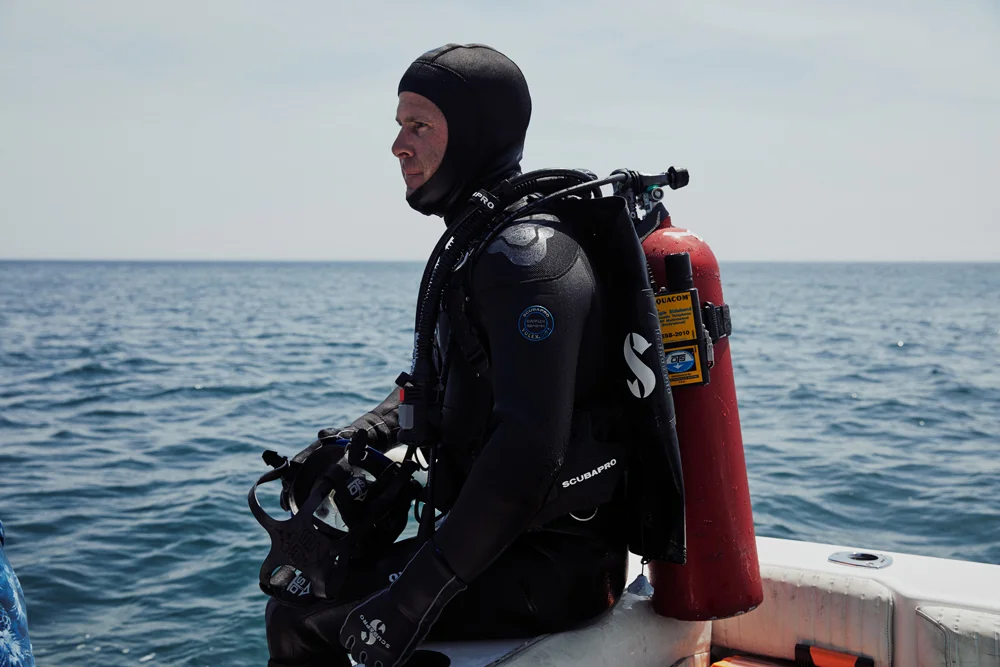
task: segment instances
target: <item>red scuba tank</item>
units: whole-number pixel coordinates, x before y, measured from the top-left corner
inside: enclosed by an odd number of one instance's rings
[[[686,513],[687,561],[684,566],[655,560],[649,564],[654,610],[661,615],[683,620],[706,620],[733,616],[753,609],[764,600],[728,336],[719,338],[713,347],[714,359],[707,384],[672,387],[684,480]],[[658,289],[667,285],[666,255],[689,253],[694,282],[701,304],[724,305],[718,262],[708,244],[689,230],[673,227],[668,214],[642,244]]]

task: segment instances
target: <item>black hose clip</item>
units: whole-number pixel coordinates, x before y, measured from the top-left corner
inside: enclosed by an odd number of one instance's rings
[[[485,189],[481,189],[474,192],[471,196],[469,201],[483,210],[488,213],[492,213],[496,212],[500,204],[500,200],[489,191]]]
[[[514,191],[514,187],[509,179],[505,179],[490,191],[484,188],[476,191],[470,196],[469,203],[476,206],[481,209],[487,214],[495,215],[504,209],[509,203],[510,198]]]

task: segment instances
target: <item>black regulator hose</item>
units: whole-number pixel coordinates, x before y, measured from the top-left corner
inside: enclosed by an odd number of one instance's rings
[[[596,197],[601,197],[600,186],[618,183],[626,184],[626,190],[639,191],[650,187],[666,185],[673,189],[685,187],[689,182],[689,175],[686,169],[671,167],[668,171],[660,174],[645,174],[630,170],[617,170],[604,179],[597,180],[596,175],[589,172],[570,170],[546,170],[552,172],[563,172],[573,174],[579,177],[583,175],[590,176],[585,182],[553,192],[507,215],[493,229],[494,233],[516,217],[522,217],[553,200],[586,192],[594,193]]]
[[[462,226],[471,218],[483,214],[482,208],[477,207],[469,207],[441,236],[430,255],[422,276],[418,292],[418,303],[421,301],[427,290],[430,279],[434,269],[437,265],[442,252],[454,235],[454,230]]]
[[[598,187],[594,187],[592,182],[597,180],[597,176],[590,172],[581,170],[559,169],[550,169],[537,171],[526,174],[530,179],[523,184],[526,192],[546,195],[554,193],[561,187],[567,187],[571,185],[566,181],[571,181],[579,183],[590,183],[593,196],[598,197],[603,196]]]

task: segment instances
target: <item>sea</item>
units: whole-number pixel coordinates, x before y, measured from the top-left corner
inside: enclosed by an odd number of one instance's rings
[[[310,443],[321,428],[345,425],[387,396],[398,373],[409,368],[420,263],[292,263],[20,262],[0,262],[0,516],[7,534],[6,552],[24,587],[31,636],[38,666],[262,666],[267,658],[263,615],[266,599],[256,581],[270,541],[247,507],[247,492],[266,468],[260,454],[268,448],[290,456]],[[732,353],[756,532],[761,535],[1000,564],[1000,264],[866,263],[722,263],[722,279],[733,322]]]

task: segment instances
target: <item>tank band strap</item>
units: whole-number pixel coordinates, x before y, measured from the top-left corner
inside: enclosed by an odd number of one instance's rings
[[[709,302],[704,302],[702,308],[702,320],[709,333],[712,343],[716,343],[720,339],[724,337],[729,337],[732,333],[732,325],[730,311],[728,304],[717,306]]]

